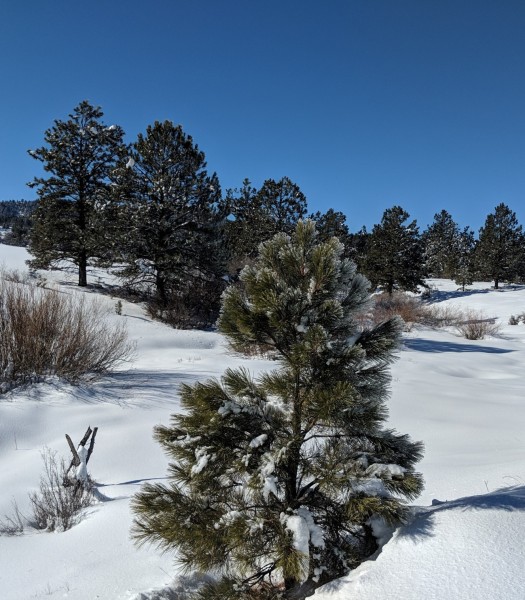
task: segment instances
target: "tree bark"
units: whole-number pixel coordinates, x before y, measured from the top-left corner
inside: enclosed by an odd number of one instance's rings
[[[79,277],[79,281],[78,286],[81,287],[87,287],[87,258],[85,250],[81,250],[79,256],[78,273]]]

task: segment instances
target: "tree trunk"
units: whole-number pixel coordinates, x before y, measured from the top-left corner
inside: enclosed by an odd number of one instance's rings
[[[87,287],[87,258],[85,249],[80,251],[78,269],[79,281],[78,286],[83,287]]]
[[[157,294],[157,298],[162,307],[167,307],[167,301],[166,284],[163,271],[157,270],[156,273],[156,282],[155,280]]]
[[[499,289],[499,278],[496,277],[494,280],[494,289]]]

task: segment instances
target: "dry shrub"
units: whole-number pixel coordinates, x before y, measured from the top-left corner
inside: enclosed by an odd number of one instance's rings
[[[396,292],[391,295],[385,293],[375,296],[372,310],[368,317],[367,325],[376,325],[396,316],[401,317],[405,324],[405,331],[410,331],[415,324],[436,328],[454,326],[467,319],[464,314],[459,308],[453,306],[430,304],[419,298],[400,292]]]
[[[521,323],[525,324],[525,312],[517,315],[512,315],[509,319],[509,325],[518,325]]]
[[[12,515],[4,515],[4,519],[0,519],[0,536],[15,536],[23,534],[26,520],[20,511],[17,504],[14,500],[12,503]]]
[[[33,519],[29,522],[35,529],[44,529],[48,531],[64,531],[70,528],[78,521],[81,511],[93,504],[92,484],[89,480],[83,485],[76,485],[68,481],[64,459],[58,460],[55,453],[48,449],[42,453],[44,465],[44,472],[40,480],[39,491],[29,494],[33,515]]]
[[[494,318],[488,318],[480,311],[469,310],[464,313],[464,316],[462,321],[456,324],[456,328],[460,335],[470,340],[481,340],[488,336],[494,336],[499,334],[501,328],[496,322]]]
[[[94,301],[24,283],[0,280],[0,393],[19,385],[54,375],[72,382],[91,376],[103,374],[132,356],[132,346],[127,340],[127,334],[124,326],[110,327],[107,320],[108,313],[101,305]]]
[[[405,324],[405,330],[409,332],[414,324],[427,324],[430,312],[429,306],[424,303],[419,299],[401,292],[395,292],[391,295],[384,293],[380,294],[374,297],[374,303],[370,316],[371,322],[375,325],[386,321],[396,316],[401,317]]]

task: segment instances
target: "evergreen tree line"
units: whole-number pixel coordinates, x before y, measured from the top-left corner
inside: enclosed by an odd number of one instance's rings
[[[19,246],[27,246],[29,239],[29,234],[32,224],[32,214],[36,206],[35,201],[17,200],[9,200],[5,201],[0,201],[0,228],[5,229],[0,234],[0,242],[5,244]]]
[[[462,288],[477,279],[492,279],[496,288],[502,282],[525,281],[525,238],[514,213],[504,204],[497,206],[480,230],[478,240],[469,226],[461,229],[446,210],[435,215],[434,221],[421,235],[417,224],[399,205],[386,210],[379,225],[351,234],[344,214],[333,209],[309,215],[305,196],[291,179],[266,180],[258,190],[245,178],[240,188],[222,193],[217,174],[208,172],[204,154],[181,126],[168,121],[153,123],[130,144],[125,142],[121,126],[104,124],[102,110],[83,100],[65,122],[58,120],[45,132],[45,145],[28,153],[43,164],[45,175],[28,184],[37,190],[38,200],[29,237],[30,267],[44,269],[59,265],[65,258],[77,265],[79,286],[88,285],[88,265],[112,266],[127,290],[148,297],[151,313],[177,326],[204,326],[213,323],[218,316],[219,300],[228,280],[237,280],[242,269],[255,261],[260,244],[280,232],[291,234],[298,222],[308,216],[316,223],[320,242],[337,235],[344,247],[344,257],[352,259],[375,287],[391,293],[395,290],[417,290],[427,276],[453,278]]]

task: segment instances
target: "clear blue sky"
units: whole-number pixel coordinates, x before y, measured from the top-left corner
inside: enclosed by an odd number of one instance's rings
[[[87,0],[3,0],[0,5],[0,199],[32,198],[35,194],[24,184],[39,172],[39,166],[25,151],[42,145],[44,131],[57,119],[64,119],[83,98],[102,107],[106,124],[122,124],[130,142],[153,121],[168,119],[181,124],[206,154],[209,171],[216,171],[224,189],[238,186],[246,176],[258,187],[264,179],[288,176],[306,193],[311,211],[333,208],[345,212],[351,231],[379,221],[384,209],[400,203],[424,228],[441,209],[447,209],[458,222],[478,228],[498,203],[505,202],[525,221],[525,2],[521,0],[230,0]]]

